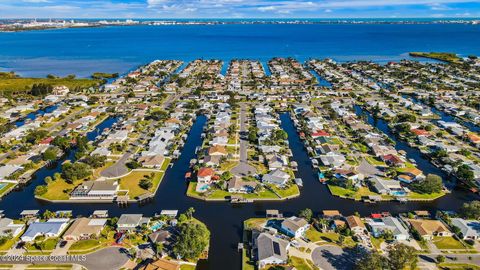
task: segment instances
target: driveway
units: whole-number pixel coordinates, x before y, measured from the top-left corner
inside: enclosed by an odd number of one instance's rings
[[[128,173],[128,169],[126,166],[126,164],[132,155],[133,154],[129,151],[130,152],[125,153],[116,163],[102,171],[100,174],[101,176],[109,178],[113,178],[118,177],[124,175]]]
[[[341,247],[330,245],[324,245],[326,246],[321,246],[314,249],[311,255],[313,261],[315,265],[323,270],[348,270],[353,269],[355,261],[355,254],[352,250],[348,250],[344,251]]]

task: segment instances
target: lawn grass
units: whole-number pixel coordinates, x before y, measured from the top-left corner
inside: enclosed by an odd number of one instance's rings
[[[218,168],[222,171],[228,171],[232,170],[236,165],[237,167],[238,162],[236,161],[226,161],[228,162],[223,162],[220,164],[220,168]]]
[[[242,269],[245,270],[255,270],[255,262],[251,261],[249,257],[247,256],[247,252],[245,248],[242,251]]]
[[[290,261],[290,265],[294,267],[298,270],[312,270],[312,269],[306,261],[307,260],[298,257],[292,256],[289,257]]]
[[[372,245],[378,250],[379,250],[381,245],[384,241],[384,239],[380,238],[376,238],[372,236],[370,237]]]
[[[447,269],[464,270],[480,270],[480,266],[474,264],[456,263],[441,263],[438,265],[440,269]]]
[[[42,241],[35,241],[38,245],[33,244],[35,243],[29,243],[26,245],[26,249],[29,251],[49,251],[54,250],[58,242],[58,238],[48,238]],[[42,245],[43,243],[43,249],[40,249],[39,246]]]
[[[342,197],[351,198],[356,200],[360,200],[362,197],[367,196],[371,196],[378,195],[380,194],[371,191],[366,187],[361,187],[356,191],[343,188],[338,186],[332,185],[328,185],[328,187],[332,195]]]
[[[6,79],[0,79],[0,91],[4,92],[15,91],[30,91],[34,84],[46,84],[54,86],[67,86],[71,91],[77,87],[83,89],[98,85],[102,80],[82,79],[76,79],[60,78],[56,79],[40,78],[8,78]]]
[[[283,198],[299,195],[300,193],[299,187],[297,185],[293,184],[288,187],[284,189],[273,186],[272,187],[273,190]]]
[[[382,161],[370,156],[366,156],[365,158],[367,161],[368,162],[372,165],[377,166],[387,166],[385,162]]]
[[[410,192],[408,195],[409,200],[410,199],[419,200],[434,200],[443,196],[446,194],[444,191],[442,191],[438,193],[424,194],[422,194],[414,192]]]
[[[125,190],[129,190],[129,198],[133,199],[146,192],[154,192],[160,183],[163,178],[164,173],[154,172],[154,176],[152,182],[152,187],[148,190],[143,189],[139,185],[140,181],[145,177],[151,175],[152,172],[144,171],[134,171],[122,178],[120,178],[120,189]]]
[[[84,250],[92,249],[100,245],[101,244],[99,240],[93,239],[89,239],[85,240],[80,240],[74,243],[70,246],[69,251],[73,251]]]
[[[16,184],[12,183],[6,183],[4,187],[0,190],[0,198]]]
[[[73,265],[71,264],[31,264],[33,265],[28,265],[26,269],[64,269],[72,269]]]
[[[340,235],[340,234],[333,232],[329,232],[323,233],[318,231],[314,228],[309,228],[306,232],[305,234],[306,238],[307,238],[313,242],[322,242],[320,241],[331,243],[338,243]],[[347,246],[350,247],[355,246],[355,243],[351,237],[345,237],[344,241],[343,246]]]
[[[196,269],[196,265],[185,264],[181,264],[180,269],[181,270],[194,270]]]
[[[244,228],[244,230],[261,229],[263,225],[267,222],[268,219],[266,218],[251,218],[246,220],[243,222]]]
[[[47,185],[48,189],[46,193],[40,196],[41,197],[50,200],[68,200],[69,198],[69,192],[73,190],[76,186],[82,182],[81,180],[76,181],[72,184],[67,183],[66,181],[62,179],[58,179],[53,181]]]
[[[433,242],[438,249],[466,249],[466,247],[460,242],[452,237],[434,237]]]
[[[171,158],[165,158],[165,159],[161,167],[161,170],[166,171],[171,161]]]

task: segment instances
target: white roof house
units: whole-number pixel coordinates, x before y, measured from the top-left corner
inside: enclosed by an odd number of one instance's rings
[[[460,218],[453,218],[451,219],[452,225],[453,225],[459,228],[461,233],[463,237],[463,239],[471,239],[475,240],[480,238],[480,221],[474,220],[467,220]]]

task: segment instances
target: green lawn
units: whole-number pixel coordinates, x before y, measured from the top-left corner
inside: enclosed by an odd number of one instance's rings
[[[11,188],[16,185],[13,183],[5,183],[5,186],[0,189],[0,199],[4,194],[4,193],[11,189]]]
[[[148,190],[143,189],[139,185],[140,181],[146,176],[150,176],[152,172],[140,171],[133,171],[128,175],[120,179],[120,189],[125,190],[129,190],[129,198],[133,199],[142,194],[148,191],[150,192],[154,192],[161,181],[163,179],[164,173],[154,172],[154,176],[152,182],[152,187]]]
[[[284,198],[296,195],[299,195],[300,193],[299,187],[295,184],[293,184],[288,187],[284,189],[273,186],[272,189],[282,197]]]
[[[171,158],[165,158],[165,159],[161,167],[161,170],[166,171],[171,161]]]
[[[86,240],[80,240],[76,242],[71,245],[69,251],[87,250],[90,249],[94,248],[100,245],[101,244],[99,240],[93,239],[90,239]]]
[[[314,228],[309,228],[306,232],[305,236],[307,238],[313,242],[317,242],[322,241],[330,243],[337,243],[339,240],[340,234],[333,232],[329,232],[323,233],[318,231]],[[353,246],[356,244],[355,243],[351,237],[345,237],[344,244],[342,245],[347,246]]]
[[[328,187],[333,196],[337,196],[351,198],[356,200],[360,200],[363,196],[378,195],[380,194],[371,191],[366,187],[362,187],[357,191],[355,191],[343,188],[338,186],[332,185],[328,185]]]
[[[378,159],[371,156],[368,156],[364,158],[371,164],[375,166],[386,166],[385,162],[382,161]]]
[[[196,268],[196,266],[195,265],[183,264],[180,266],[180,270],[195,270]]]
[[[449,269],[456,270],[480,270],[480,266],[473,264],[454,263],[442,263],[438,265],[440,269],[451,270]]]
[[[376,238],[372,236],[370,238],[373,246],[378,250],[380,249],[380,246],[382,242],[383,244],[384,240],[381,238]]]
[[[298,270],[310,270],[312,269],[306,261],[307,260],[298,257],[292,256],[289,257],[290,261],[290,265],[294,267]]]
[[[433,242],[438,249],[466,249],[466,247],[460,242],[452,237],[434,237]]]
[[[261,229],[262,225],[266,223],[268,219],[266,218],[251,218],[244,221],[244,229],[246,230],[257,229]]]
[[[101,82],[100,80],[84,79],[73,79],[61,78],[57,79],[39,78],[11,78],[7,79],[0,79],[0,91],[30,91],[34,84],[46,84],[54,86],[60,86],[65,85],[71,90],[72,90],[78,87],[83,89],[91,87],[97,85]]]
[[[245,247],[242,252],[242,269],[245,270],[255,270],[255,262],[251,261],[247,254]]]
[[[26,249],[29,251],[49,251],[54,250],[58,242],[58,238],[48,238],[42,241],[35,241],[36,245],[33,243],[29,243],[26,245]],[[42,248],[38,248],[41,246],[43,246]]]
[[[58,179],[53,181],[47,185],[48,189],[46,193],[40,196],[42,197],[51,200],[68,200],[69,198],[69,192],[70,192],[78,185],[82,182],[81,180],[77,181],[72,184],[70,184],[66,182],[62,179]]]
[[[410,199],[423,200],[434,200],[443,196],[446,194],[443,190],[442,192],[436,193],[426,194],[422,194],[414,192],[410,192],[408,195],[409,200]]]

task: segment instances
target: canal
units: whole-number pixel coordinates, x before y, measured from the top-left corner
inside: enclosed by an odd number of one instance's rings
[[[23,209],[58,210],[73,210],[74,215],[90,215],[94,210],[107,209],[111,216],[118,216],[124,213],[141,213],[147,216],[151,216],[163,209],[177,209],[182,212],[190,207],[194,207],[196,211],[194,216],[204,222],[211,232],[211,242],[208,261],[200,263],[201,269],[241,269],[241,253],[237,252],[237,245],[242,239],[242,224],[245,219],[264,216],[267,209],[278,209],[286,215],[292,215],[305,208],[311,208],[316,213],[328,209],[337,209],[345,215],[350,215],[357,211],[364,216],[375,212],[388,211],[395,213],[421,209],[430,210],[443,209],[456,210],[462,203],[473,199],[472,195],[459,191],[453,193],[433,202],[424,203],[416,202],[401,204],[394,202],[387,202],[375,204],[368,204],[331,196],[326,186],[319,182],[313,169],[308,155],[288,113],[282,113],[280,117],[281,121],[281,126],[289,135],[288,140],[293,154],[293,158],[298,164],[298,171],[295,176],[303,179],[303,186],[300,197],[286,201],[268,202],[258,202],[250,204],[234,205],[224,202],[206,202],[190,198],[185,195],[187,186],[183,177],[189,168],[189,161],[195,157],[195,148],[202,143],[201,134],[207,118],[203,116],[198,116],[189,133],[181,155],[171,168],[167,170],[164,178],[152,203],[143,205],[131,204],[125,208],[120,208],[116,205],[111,203],[99,204],[75,204],[59,203],[47,204],[33,198],[33,192],[36,185],[43,183],[43,178],[56,172],[60,167],[40,170],[36,180],[22,191],[9,194],[0,204],[0,208],[5,210],[5,215],[16,218]],[[389,127],[383,121],[376,121],[381,130]]]
[[[51,105],[33,112],[31,112],[24,117],[25,118],[20,119],[15,122],[16,127],[20,127],[24,125],[26,122],[27,121],[34,121],[37,117],[42,116],[48,113],[50,113],[54,111],[58,108],[58,105]]]

